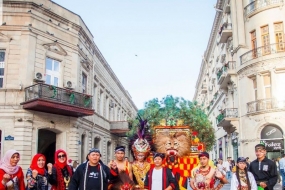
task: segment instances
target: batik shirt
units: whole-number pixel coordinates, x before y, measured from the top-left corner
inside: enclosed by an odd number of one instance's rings
[[[27,181],[27,190],[46,190],[50,189],[48,188],[49,186],[47,178],[48,179],[47,175],[48,176],[47,172],[46,170],[44,176],[38,174],[36,178],[34,180],[32,177],[32,171],[29,167],[27,171],[26,177],[30,176],[30,177]]]

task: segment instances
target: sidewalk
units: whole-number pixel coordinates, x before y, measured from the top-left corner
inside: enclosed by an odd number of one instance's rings
[[[230,190],[231,187],[230,184],[225,184],[221,190]],[[277,183],[274,188],[274,190],[282,190],[282,187],[280,183]],[[191,190],[190,186],[188,189],[189,190]]]

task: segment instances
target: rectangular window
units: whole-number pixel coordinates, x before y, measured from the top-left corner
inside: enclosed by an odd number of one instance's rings
[[[261,27],[261,31],[262,45],[263,46],[262,49],[263,55],[269,54],[271,53],[270,48],[270,42],[269,33],[269,29],[268,25],[266,26]]]
[[[97,86],[95,85],[94,84],[93,98],[93,110],[94,108],[95,112],[98,112],[97,107],[97,101],[98,96],[97,92],[98,94],[97,90]]]
[[[281,23],[275,23],[274,26],[275,33],[276,47],[277,51],[284,51],[285,49],[284,38],[283,23],[284,22],[279,22]]]
[[[269,74],[268,75],[264,75],[263,77],[265,96],[266,99],[271,98],[271,78]]]
[[[284,98],[285,91],[285,87],[284,89],[285,83],[285,73],[278,73],[276,76],[276,86],[274,96],[276,99],[278,108],[285,108],[285,96]]]
[[[266,99],[262,105],[260,105],[261,109],[272,109],[272,103],[273,103],[271,99],[271,78],[269,74],[265,75],[263,77],[264,88],[265,98]]]
[[[253,49],[252,53],[252,57],[255,58],[256,58],[257,54],[257,44],[256,37],[256,33],[255,29],[252,33],[251,31],[251,41],[252,51]]]
[[[5,64],[5,52],[4,50],[0,50],[0,88],[3,88],[4,72]]]
[[[82,75],[82,93],[87,93],[87,77],[83,72]]]
[[[50,58],[46,58],[46,82],[44,83],[51,85],[57,86],[59,85],[60,69],[59,70],[60,66],[60,65],[59,61],[58,61]]]
[[[254,96],[254,100],[257,100],[257,82],[256,78],[251,79],[253,80]]]
[[[99,113],[102,117],[103,116],[104,108],[104,94],[101,90],[100,92],[100,97],[99,102],[100,100],[99,106],[98,110],[99,108]]]

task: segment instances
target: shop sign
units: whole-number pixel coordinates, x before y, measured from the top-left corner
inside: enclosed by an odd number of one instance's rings
[[[5,139],[5,140],[9,141],[13,141],[14,139],[15,138],[9,135],[3,139]]]
[[[265,145],[266,150],[269,151],[281,151],[284,147],[284,143],[283,139],[276,139],[278,140],[274,139],[276,140],[261,140],[260,143]]]
[[[269,126],[264,127],[264,128],[261,132],[261,139],[269,139],[276,138],[274,139],[279,138],[283,138],[282,131],[278,128],[274,126],[269,125]]]

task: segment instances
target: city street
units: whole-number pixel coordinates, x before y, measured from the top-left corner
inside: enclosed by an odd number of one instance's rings
[[[224,185],[225,186],[221,189],[224,190],[230,190],[231,187],[230,184],[228,184]],[[282,190],[281,186],[282,185],[278,183],[277,185],[276,183],[276,187],[275,185],[274,190]],[[187,188],[190,190],[191,190],[191,188]]]
[[[275,185],[274,190],[282,190],[281,185],[280,184],[276,184],[276,187]],[[222,189],[223,190],[230,190],[230,184],[226,184]]]

